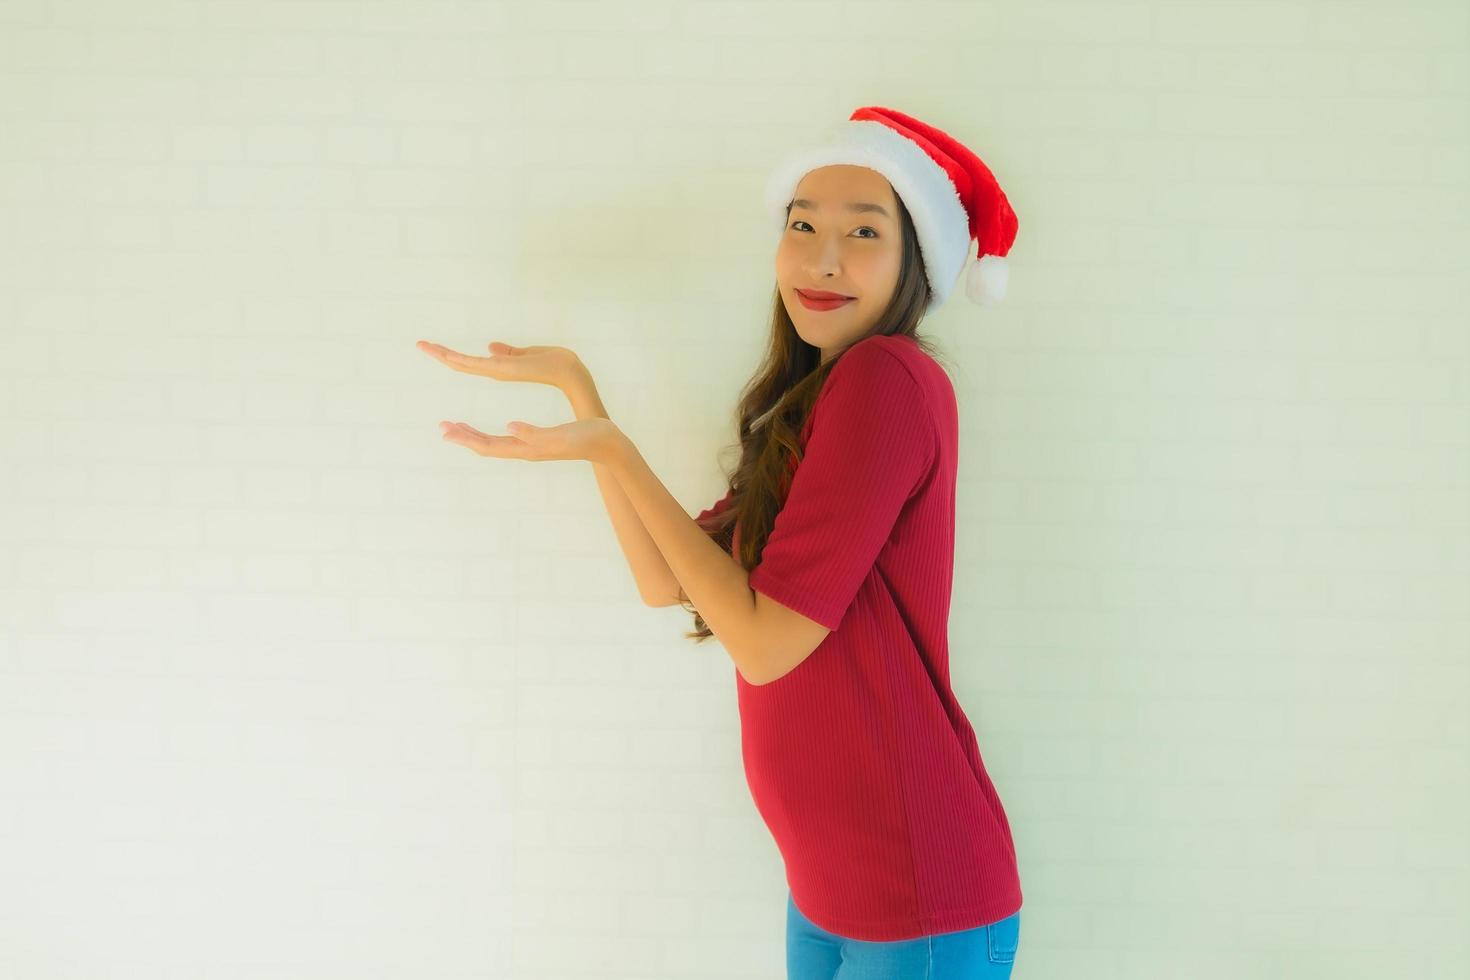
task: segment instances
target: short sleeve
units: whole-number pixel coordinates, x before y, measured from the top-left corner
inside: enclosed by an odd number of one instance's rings
[[[810,432],[787,496],[748,580],[751,588],[835,631],[893,530],[903,506],[929,473],[937,454],[938,437],[923,390],[898,356],[871,340],[853,345],[832,369],[812,411]]]
[[[708,517],[717,514],[726,509],[731,505],[733,498],[733,490],[727,490],[724,496],[708,507],[698,513],[694,519],[697,523],[702,523]]]

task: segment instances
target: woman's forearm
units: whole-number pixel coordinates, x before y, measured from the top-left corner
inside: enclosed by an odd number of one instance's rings
[[[763,655],[756,622],[756,601],[747,570],[709,536],[682,507],[653,472],[632,441],[619,432],[616,454],[609,467],[675,578],[748,682],[764,683]]]
[[[592,463],[595,477],[609,517],[641,598],[647,604],[653,606],[670,605],[677,601],[680,586],[668,564],[614,475],[605,463]],[[591,379],[588,375],[563,388],[577,419],[609,417]]]

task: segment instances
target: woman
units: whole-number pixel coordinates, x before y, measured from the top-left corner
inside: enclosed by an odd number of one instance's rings
[[[742,456],[724,497],[691,520],[604,411],[585,366],[566,348],[491,346],[492,358],[474,358],[420,343],[450,367],[500,379],[551,383],[567,393],[579,420],[545,429],[513,421],[506,437],[446,423],[444,438],[501,459],[589,459],[645,603],[691,603],[699,640],[716,635],[735,663],[745,771],[753,800],[782,854],[787,877],[787,967],[791,980],[1009,977],[1018,943],[1021,890],[1010,826],[949,680],[947,627],[952,582],[958,415],[950,379],[916,329],[924,314],[948,299],[974,240],[979,259],[966,274],[966,293],[983,304],[1001,299],[1017,219],[991,174],[974,154],[945,133],[892,109],[862,107],[821,145],[792,154],[771,174],[765,202],[781,221],[771,339],[765,362],[737,409]]]

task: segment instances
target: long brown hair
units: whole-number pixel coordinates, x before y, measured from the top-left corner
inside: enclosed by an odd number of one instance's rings
[[[709,517],[704,529],[728,554],[737,521],[740,529],[740,554],[736,557],[747,570],[755,567],[789,489],[791,460],[801,460],[800,433],[828,375],[841,357],[842,351],[821,364],[821,349],[800,339],[777,287],[774,292],[769,345],[763,363],[743,389],[735,413],[741,460],[726,481],[733,500],[723,511]],[[916,330],[932,298],[913,222],[901,199],[895,194],[901,229],[902,252],[899,277],[892,300],[868,335],[902,335],[914,339],[923,351],[943,363],[933,343]],[[714,635],[681,587],[678,602],[694,616],[695,631],[684,634],[699,643]]]

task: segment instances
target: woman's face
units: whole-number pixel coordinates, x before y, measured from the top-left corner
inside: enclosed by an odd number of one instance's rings
[[[855,165],[829,165],[808,172],[799,182],[776,256],[776,274],[781,297],[800,337],[807,343],[822,349],[822,363],[852,342],[867,334],[890,302],[898,283],[902,246],[896,196],[888,180],[875,170]],[[797,290],[835,293],[854,298],[828,310],[807,306]]]

